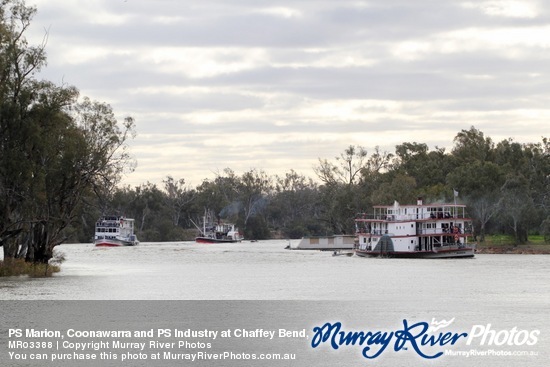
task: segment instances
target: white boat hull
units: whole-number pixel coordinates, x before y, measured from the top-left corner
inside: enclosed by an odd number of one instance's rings
[[[205,237],[200,236],[195,238],[196,243],[234,243],[241,242],[241,239],[225,238],[217,239],[219,238]]]
[[[98,247],[109,247],[132,246],[138,245],[139,241],[134,233],[134,219],[122,217],[123,216],[104,216],[99,218],[95,226],[94,245]]]
[[[93,244],[97,247],[111,247],[130,246],[134,246],[140,243],[137,241],[124,240],[114,239],[96,239]]]

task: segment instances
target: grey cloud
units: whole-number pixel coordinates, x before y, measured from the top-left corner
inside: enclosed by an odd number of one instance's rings
[[[157,2],[147,2],[147,8],[141,7],[140,12],[133,13],[131,5],[127,11],[122,5],[112,9],[113,15],[128,15],[128,21],[121,24],[104,25],[92,24],[69,14],[63,15],[64,9],[60,7],[45,8],[44,13],[39,13],[37,21],[51,24],[53,32],[67,36],[71,39],[82,38],[93,44],[105,43],[123,45],[142,44],[161,45],[211,46],[284,47],[316,47],[338,43],[347,43],[369,37],[374,39],[387,38],[393,35],[407,38],[421,33],[415,29],[425,31],[433,21],[429,22],[425,18],[438,20],[431,28],[443,24],[449,27],[445,14],[434,15],[433,9],[420,10],[416,7],[391,8],[381,7],[360,9],[340,6],[337,2],[335,8],[329,9],[309,7],[304,8],[302,17],[288,19],[250,11],[244,12],[223,10],[229,7],[224,3],[220,3],[222,12],[212,11],[212,7],[198,10],[188,6],[188,2],[162,4]],[[181,16],[182,20],[175,23],[162,24],[154,21],[155,16]],[[297,5],[293,3],[289,7]]]
[[[461,7],[459,2],[434,0],[392,0],[371,2],[362,7],[355,1],[269,1],[265,0],[211,1],[93,1],[82,3],[82,7],[94,4],[108,15],[125,15],[126,22],[97,24],[90,23],[91,13],[74,14],[66,2],[52,0],[40,6],[33,25],[35,38],[40,40],[45,28],[49,28],[49,65],[41,75],[55,82],[73,84],[93,99],[113,101],[114,110],[136,116],[138,127],[136,146],[184,147],[203,157],[208,171],[240,160],[244,166],[254,163],[254,156],[269,168],[270,157],[275,161],[295,160],[297,166],[313,165],[318,157],[332,158],[345,148],[319,141],[316,133],[337,137],[341,134],[359,132],[379,136],[381,146],[396,140],[408,141],[410,131],[438,131],[423,140],[430,145],[449,146],[455,133],[472,125],[491,133],[525,134],[528,129],[513,128],[514,109],[547,109],[550,51],[547,45],[516,41],[511,54],[505,43],[484,49],[466,48],[449,52],[430,48],[415,59],[406,59],[395,53],[395,46],[406,41],[432,42],[451,32],[466,29],[527,29],[550,24],[549,11],[543,6],[536,18],[493,17],[477,9]],[[238,50],[262,49],[262,57],[246,68],[192,78],[183,70],[173,71],[136,56],[145,55],[158,47],[191,48],[233,47],[233,53],[212,56],[218,64],[239,62]],[[303,115],[301,109],[325,102],[337,103],[342,100],[377,100],[418,103],[419,107],[397,107],[399,114],[359,106],[353,117],[323,116],[321,112]],[[230,149],[204,146],[210,138],[246,134],[270,135],[283,140],[258,148],[247,140]],[[104,56],[77,63],[66,59],[65,50],[85,46],[92,48],[110,47]],[[210,126],[191,121],[190,113],[199,114],[206,111],[226,113],[227,117]],[[143,150],[142,165],[161,166],[162,154]],[[293,8],[301,12],[296,17],[286,17],[261,11],[277,7]],[[205,92],[177,94],[172,91],[174,87],[199,89]],[[181,17],[177,22],[158,22],[159,17]],[[345,63],[348,58],[357,58],[365,63]],[[129,50],[128,57],[113,51]],[[526,126],[539,121],[534,118],[525,122]],[[477,121],[468,121],[473,114]],[[303,139],[296,145],[295,137]]]
[[[91,44],[145,45],[194,46],[298,47],[319,47],[340,44],[350,44],[367,39],[380,42],[403,40],[474,26],[516,25],[525,26],[543,23],[544,19],[510,19],[499,17],[490,17],[476,10],[459,7],[457,2],[425,1],[421,2],[399,1],[378,2],[364,8],[353,6],[354,2],[336,2],[316,7],[316,2],[291,2],[287,3],[261,2],[207,2],[202,6],[194,6],[189,2],[154,2],[133,3],[107,2],[113,15],[127,16],[128,20],[121,24],[92,24],[82,19],[63,13],[68,10],[54,4],[39,11],[38,21],[52,27],[52,32],[69,36],[68,40],[84,39]],[[252,11],[268,7],[285,6],[301,10],[303,16],[292,18],[279,17]],[[182,17],[178,22],[162,23],[156,22],[155,17]]]

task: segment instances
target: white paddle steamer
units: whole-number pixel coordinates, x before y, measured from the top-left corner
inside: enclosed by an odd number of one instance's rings
[[[372,215],[362,214],[355,219],[356,231],[358,241],[355,254],[362,257],[375,256],[380,256],[408,258],[447,258],[474,257],[475,251],[475,245],[467,242],[472,233],[472,220],[467,217],[465,204],[424,204],[419,198],[416,205],[401,205],[397,202],[390,206],[373,206],[374,211]]]

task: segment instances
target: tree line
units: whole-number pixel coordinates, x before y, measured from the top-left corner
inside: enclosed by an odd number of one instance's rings
[[[128,186],[115,189],[103,207],[82,214],[85,219],[78,224],[78,240],[85,242],[93,231],[93,220],[101,213],[110,212],[135,218],[139,237],[146,241],[174,241],[193,238],[196,233],[195,223],[200,223],[205,210],[212,210],[221,219],[237,223],[247,239],[286,238],[299,238],[304,236],[354,233],[354,219],[358,213],[370,212],[373,205],[389,205],[396,201],[405,204],[413,204],[419,196],[426,202],[453,202],[457,193],[459,202],[468,205],[469,215],[473,218],[477,240],[483,241],[486,234],[504,233],[512,235],[517,244],[527,242],[529,234],[550,234],[550,142],[544,136],[540,142],[523,144],[507,139],[497,143],[473,126],[457,133],[449,153],[443,148],[429,149],[425,143],[407,142],[397,145],[394,152],[381,151],[377,146],[370,152],[363,146],[350,146],[334,159],[319,159],[314,168],[315,180],[292,170],[282,175],[269,175],[261,169],[253,169],[240,175],[228,168],[211,180],[205,179],[197,188],[186,185],[184,178],[177,179],[167,176],[160,187],[150,182],[133,188]]]
[[[30,46],[24,35],[36,11],[21,0],[0,0],[0,242],[5,258],[23,258],[30,262],[48,262],[52,257],[54,247],[63,242],[91,242],[96,219],[101,215],[116,214],[134,218],[138,237],[143,241],[179,241],[193,238],[206,210],[212,211],[221,219],[236,223],[247,239],[298,238],[303,236],[353,233],[355,214],[370,211],[373,205],[414,202],[421,196],[425,202],[452,201],[457,191],[461,201],[469,206],[479,241],[488,233],[511,233],[518,244],[527,241],[530,234],[550,234],[550,143],[546,137],[541,137],[541,142],[521,144],[510,139],[495,143],[474,127],[457,132],[450,152],[442,148],[429,149],[425,143],[403,142],[391,152],[350,145],[337,158],[320,158],[314,168],[315,178],[307,177],[291,169],[283,175],[270,175],[258,168],[239,174],[228,168],[195,187],[186,184],[185,178],[166,177],[161,184],[147,182],[135,187],[120,186],[122,174],[132,170],[135,164],[129,155],[127,142],[135,135],[134,121],[130,116],[118,122],[110,105],[82,97],[74,86],[60,85],[37,79],[35,75],[46,63],[45,44]]]

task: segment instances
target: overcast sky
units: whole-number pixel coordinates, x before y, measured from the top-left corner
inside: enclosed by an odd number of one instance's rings
[[[137,162],[137,170],[123,180],[132,186],[147,182],[160,183],[168,174],[196,186],[229,166],[239,175],[253,168],[265,170],[269,175],[295,171],[311,177],[318,158],[334,159],[349,145],[362,145],[372,152],[377,145],[393,153],[396,144],[413,141],[451,149],[456,133],[473,125],[495,141],[511,138],[520,143],[541,142],[541,136],[550,137],[550,1],[378,0],[374,1],[256,0],[26,0],[39,9],[27,39],[38,44],[48,29],[48,64],[40,76],[59,84],[65,83],[79,87],[82,96],[110,104],[121,121],[127,115],[135,117],[138,135],[131,143],[131,151]]]

